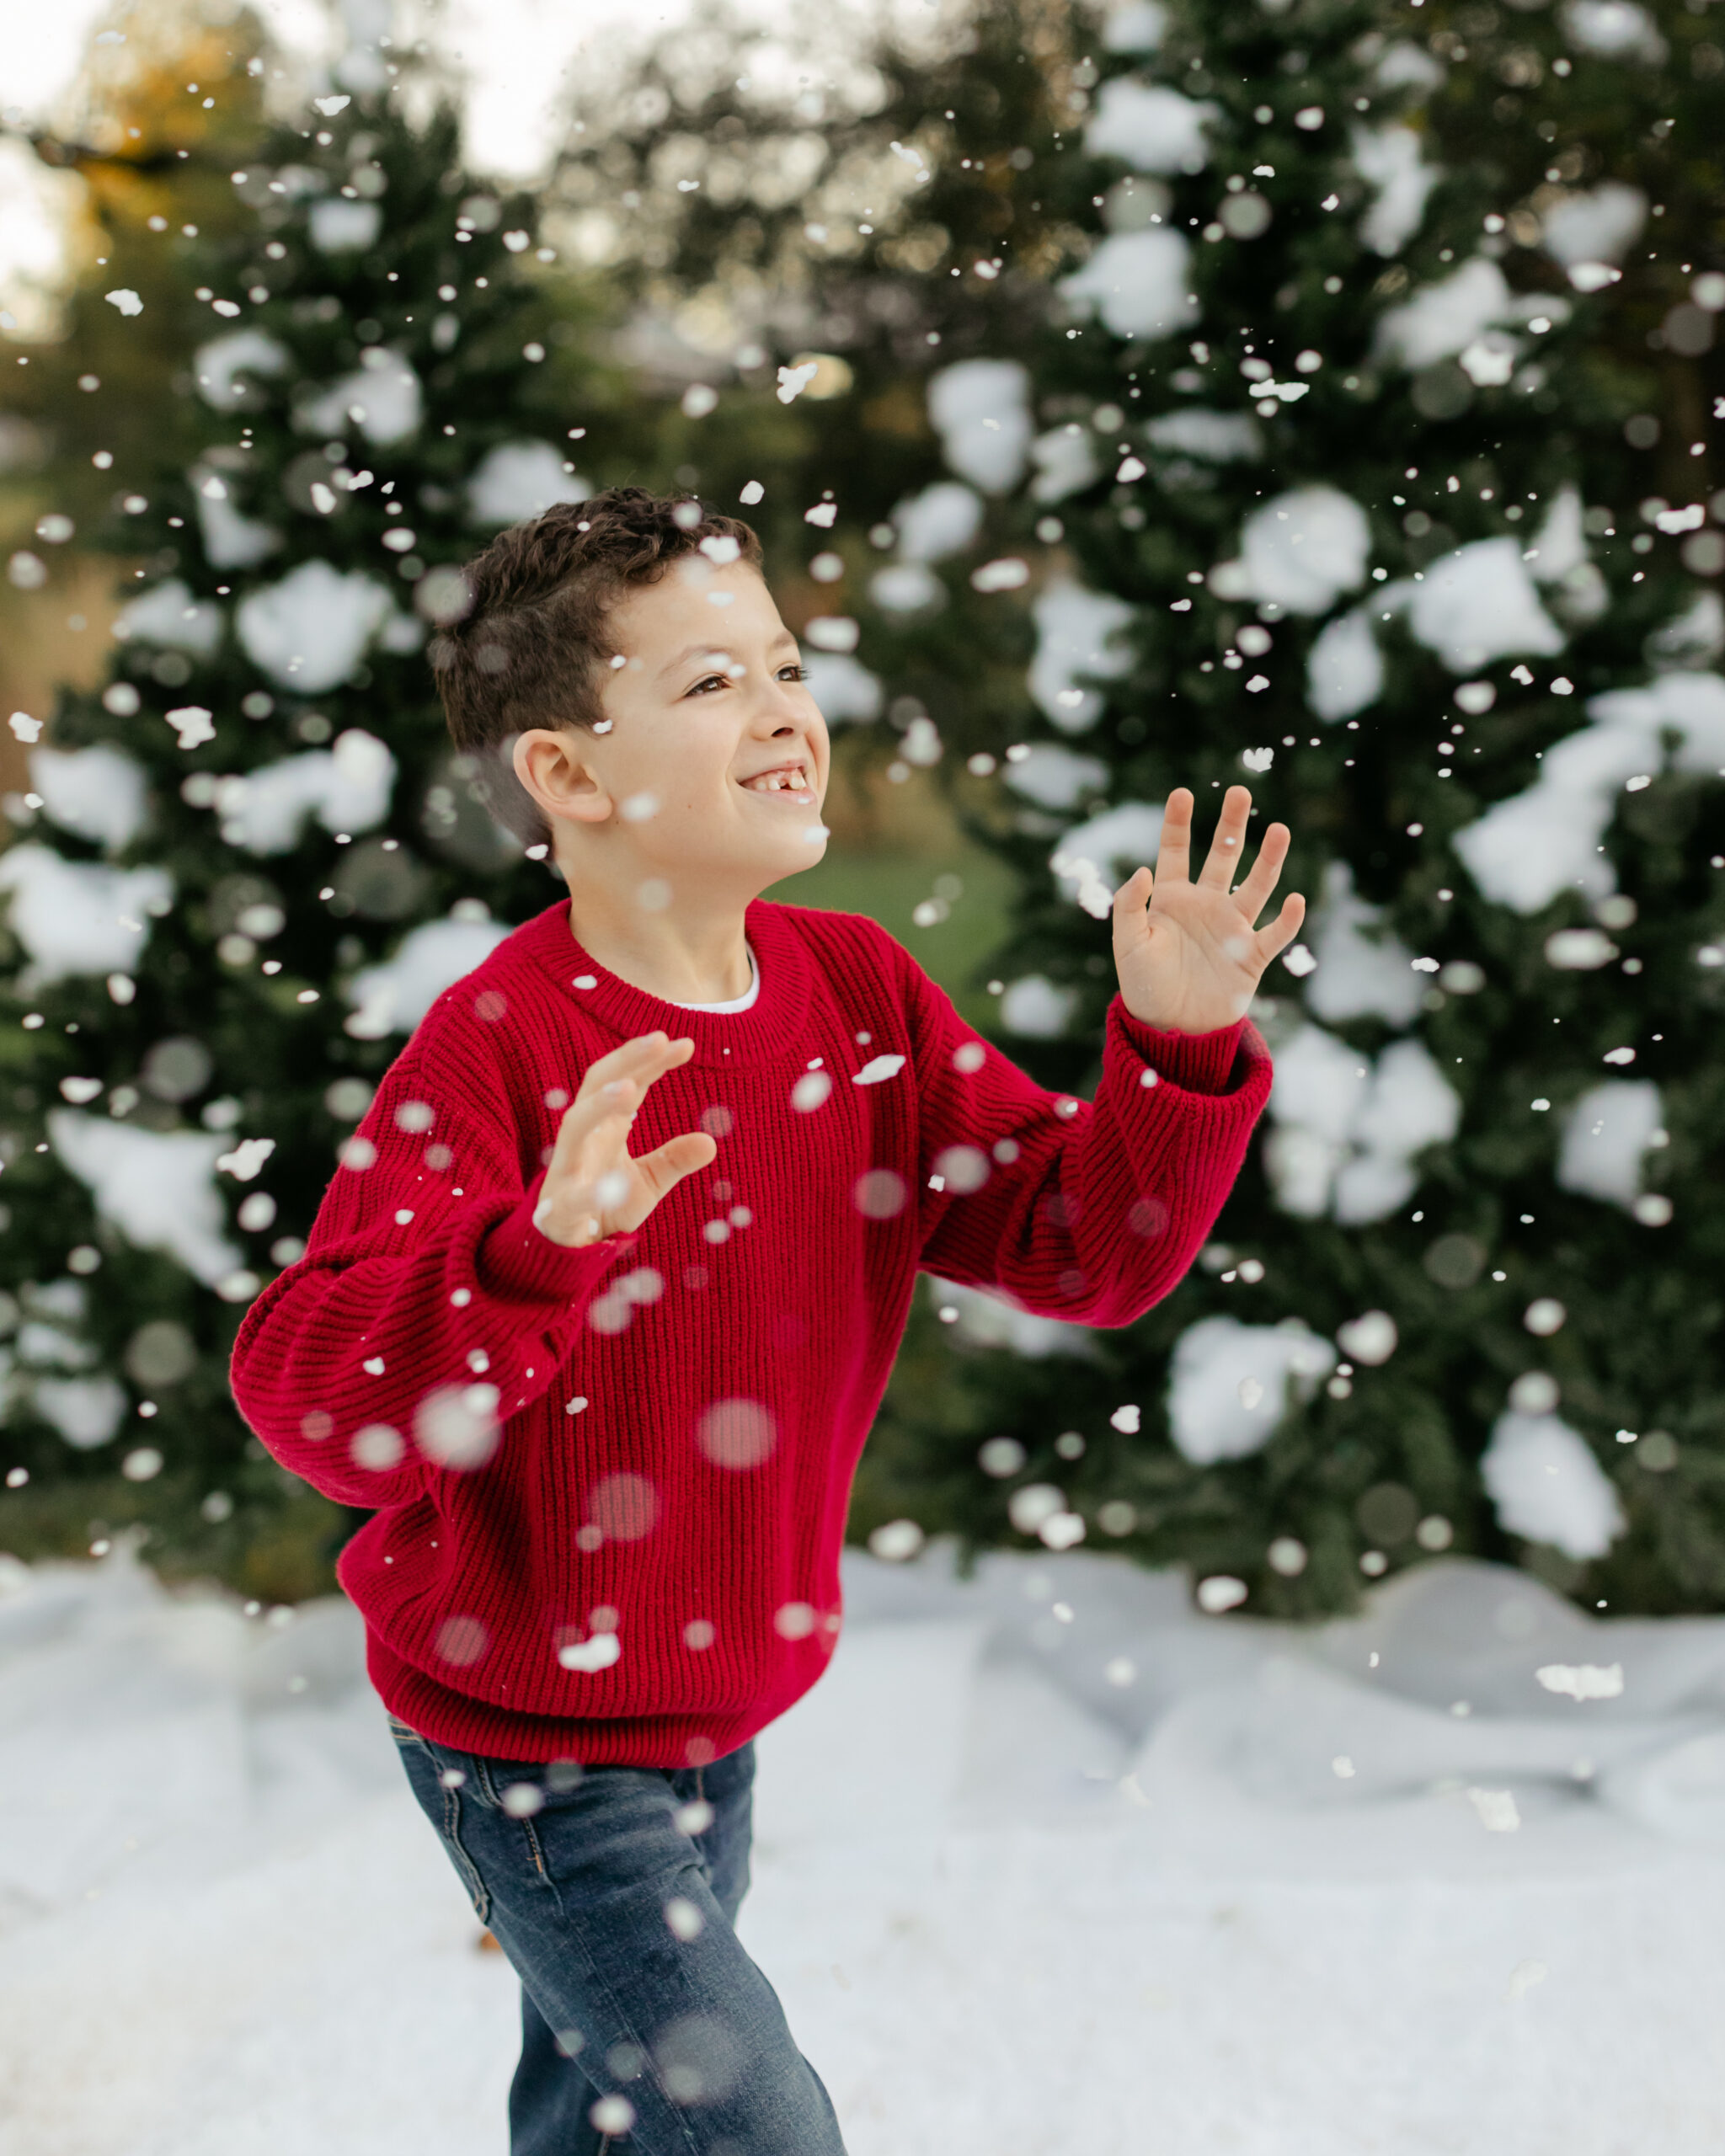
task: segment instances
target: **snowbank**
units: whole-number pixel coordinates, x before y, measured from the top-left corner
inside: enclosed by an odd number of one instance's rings
[[[1234,2156],[1341,2156],[1500,2147],[1522,2156],[1611,2156],[1656,2142],[1664,2156],[1712,2156],[1721,2127],[1718,1935],[1725,1895],[1725,1621],[1595,1620],[1511,1571],[1433,1561],[1376,1590],[1361,1618],[1315,1630],[1193,1614],[1181,1582],[1091,1554],[990,1556],[965,1585],[939,1545],[903,1567],[846,1553],[846,1633],[824,1684],[761,1739],[756,1880],[743,1926],[833,2093],[853,2156],[1034,2156],[1049,2150],[1227,2149]],[[0,1753],[8,1827],[0,1843],[0,2143],[7,2156],[502,2156],[516,1994],[401,1781],[344,1604],[246,1616],[227,1598],[167,1595],[121,1549],[101,1564],[0,1569]]]

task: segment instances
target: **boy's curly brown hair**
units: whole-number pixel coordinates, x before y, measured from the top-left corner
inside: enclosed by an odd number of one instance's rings
[[[464,585],[429,648],[451,739],[478,766],[476,779],[494,815],[530,846],[549,844],[552,835],[542,812],[515,775],[511,760],[514,739],[531,727],[590,728],[602,716],[599,687],[613,653],[605,630],[609,611],[625,591],[658,582],[673,560],[701,550],[705,541],[734,541],[740,561],[761,567],[760,539],[749,526],[686,497],[660,496],[631,487],[608,489],[580,504],[562,504],[502,532],[462,571]]]

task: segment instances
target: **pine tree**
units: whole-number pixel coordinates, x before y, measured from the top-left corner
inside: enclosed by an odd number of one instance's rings
[[[1721,776],[1725,766],[1722,497],[1709,426],[1721,411],[1717,44],[1688,9],[1359,4],[1122,6],[1068,82],[1085,129],[1039,188],[1055,220],[1085,234],[1054,283],[1069,316],[998,350],[1026,364],[1039,416],[1068,432],[1074,478],[1039,574],[1087,590],[1064,661],[1045,622],[1042,739],[1011,781],[1033,800],[1007,846],[1021,873],[1002,1041],[1051,1086],[1089,1089],[1108,997],[1107,894],[1153,846],[1159,803],[1181,782],[1205,798],[1240,777],[1296,835],[1287,878],[1316,902],[1311,932],[1259,1006],[1280,1070],[1268,1128],[1198,1268],[1167,1302],[1123,1334],[1065,1334],[1039,1357],[955,1344],[943,1377],[899,1386],[869,1503],[980,1541],[1075,1538],[1193,1566],[1207,1605],[1293,1612],[1347,1607],[1365,1582],[1441,1549],[1522,1562],[1590,1605],[1661,1610],[1711,1607],[1725,1582],[1720,1307]]]
[[[430,999],[557,887],[487,815],[449,746],[424,644],[457,597],[453,570],[498,526],[593,485],[576,467],[586,426],[627,392],[588,355],[595,301],[538,243],[533,200],[496,191],[462,171],[453,107],[413,118],[387,50],[355,46],[303,119],[257,124],[239,163],[226,135],[175,158],[230,206],[195,233],[153,236],[146,186],[99,192],[111,302],[81,300],[61,364],[77,371],[91,313],[113,344],[112,314],[149,339],[151,368],[173,375],[167,405],[140,416],[101,483],[115,507],[79,536],[136,560],[110,680],[13,723],[30,747],[31,793],[8,800],[15,830],[0,864],[8,907],[4,1284],[8,1541],[15,1548],[64,1546],[142,1519],[170,1569],[218,1570],[257,1594],[299,1594],[323,1584],[342,1519],[260,1455],[228,1399],[227,1360],[243,1306],[301,1248],[319,1196],[380,1075]],[[241,40],[217,99],[241,101],[270,63]],[[174,275],[112,281],[154,243],[174,255]],[[626,414],[606,454],[632,456]]]

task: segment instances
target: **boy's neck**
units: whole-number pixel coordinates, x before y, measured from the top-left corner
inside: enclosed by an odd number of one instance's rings
[[[748,992],[752,977],[746,945],[745,916],[740,907],[721,907],[710,913],[649,912],[634,905],[621,909],[611,894],[585,888],[572,892],[568,912],[571,933],[585,951],[610,973],[638,990],[671,1003],[691,1004],[732,1001]]]

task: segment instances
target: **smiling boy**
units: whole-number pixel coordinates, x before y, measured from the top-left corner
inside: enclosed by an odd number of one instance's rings
[[[433,649],[453,737],[489,771],[493,806],[528,845],[547,846],[569,890],[441,997],[387,1075],[327,1192],[305,1252],[248,1310],[232,1358],[235,1399],[275,1458],[335,1500],[372,1512],[339,1561],[409,1780],[474,1904],[522,1977],[523,2047],[510,2099],[513,2156],[585,2156],[622,2137],[651,2156],[833,2156],[843,2148],[830,2101],[733,1927],[747,1882],[752,1737],[820,1678],[841,1628],[838,1556],[855,1465],[889,1374],[919,1270],[1008,1294],[1031,1311],[1099,1326],[1130,1324],[1183,1277],[1226,1195],[1269,1087],[1268,1057],[1244,1015],[1262,969],[1298,932],[1298,896],[1258,930],[1290,841],[1275,824],[1241,881],[1250,796],[1231,787],[1202,873],[1188,876],[1192,794],[1170,796],[1155,877],[1142,867],[1114,895],[1114,997],[1094,1104],[1044,1092],[966,1024],[900,945],[868,918],[766,902],[760,893],[821,857],[830,741],[745,525],[624,488],[504,533],[468,569],[471,606]]]

